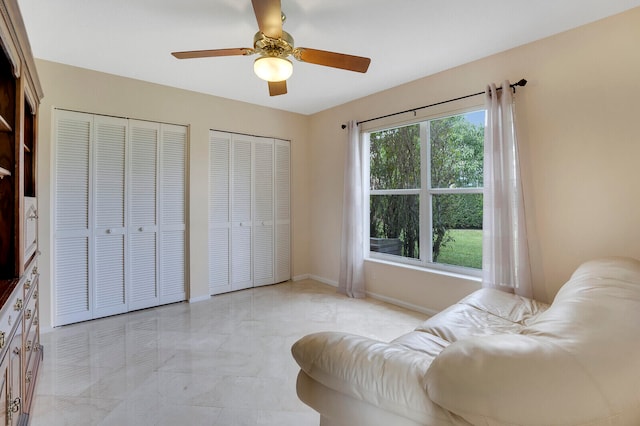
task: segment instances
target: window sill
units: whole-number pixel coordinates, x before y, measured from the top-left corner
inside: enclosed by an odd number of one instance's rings
[[[435,268],[429,267],[396,262],[377,258],[367,257],[363,260],[366,262],[382,264],[395,267],[409,269],[417,271],[425,272],[437,275],[445,276],[469,281],[470,282],[481,283],[482,279],[481,276],[477,276],[460,272],[456,272]]]

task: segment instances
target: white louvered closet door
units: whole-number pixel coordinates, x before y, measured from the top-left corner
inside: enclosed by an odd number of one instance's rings
[[[210,294],[218,294],[231,291],[230,272],[230,242],[231,238],[230,205],[230,180],[231,134],[214,131],[210,131],[209,148],[209,188],[210,193],[209,202],[209,286]]]
[[[102,317],[127,311],[125,280],[125,247],[126,243],[125,212],[125,166],[127,132],[128,124],[126,119],[101,116],[94,116],[93,156],[93,200],[91,214],[93,218],[93,261],[88,262],[93,276],[93,317]]]
[[[186,220],[185,216],[186,208],[186,167],[187,127],[162,124],[161,129],[160,156],[160,221],[159,237],[160,241],[159,264],[159,272],[160,280],[159,287],[161,304],[170,303],[185,300],[186,296],[185,262],[186,258]]]
[[[56,110],[54,119],[55,133],[54,185],[56,194],[54,208],[54,268],[53,275],[55,284],[53,298],[54,326],[92,319],[91,304],[92,292],[89,285],[89,239],[90,233],[89,212],[91,140],[93,129],[93,117],[85,114]]]
[[[290,208],[290,145],[289,141],[275,140],[275,209],[276,213],[275,228],[275,282],[281,282],[291,279],[291,231]]]
[[[130,263],[129,286],[129,311],[158,305],[160,301],[158,284],[157,255],[157,229],[158,181],[157,177],[158,165],[158,152],[160,132],[160,124],[143,121],[130,120],[129,159],[129,259]]]
[[[246,289],[253,286],[252,267],[252,196],[253,178],[252,174],[253,148],[253,137],[242,135],[232,135],[232,222],[231,231],[232,235],[231,244],[231,282],[232,290]]]
[[[254,286],[274,284],[274,140],[266,138],[256,138],[254,146],[255,157],[254,162],[254,215],[253,219],[254,227],[254,243],[253,247],[254,257]]]

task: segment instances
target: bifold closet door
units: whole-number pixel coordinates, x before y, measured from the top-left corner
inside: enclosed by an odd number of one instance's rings
[[[209,183],[210,188],[209,211],[209,284],[211,295],[288,280],[290,276],[290,185],[289,142],[274,139],[210,131],[210,160]]]
[[[231,164],[232,162],[231,182],[231,290],[238,290],[253,287],[253,252],[252,248],[253,216],[252,210],[253,184],[253,146],[254,138],[250,136],[233,134],[232,139]]]
[[[183,300],[186,296],[186,217],[187,127],[56,110],[54,114],[55,142],[54,177],[55,181],[54,212],[53,290],[54,296],[54,322],[56,326]]]
[[[130,120],[130,224],[129,229],[130,247],[129,256],[131,264],[129,291],[129,310],[137,309],[185,300],[186,296],[186,263],[186,163],[187,127],[143,121]]]
[[[130,142],[129,157],[130,161],[129,198],[130,211],[129,230],[129,257],[131,266],[129,278],[129,306],[131,310],[159,305],[159,293],[157,283],[158,272],[157,267],[157,242],[158,166],[158,155],[160,132],[160,123],[132,120],[130,124]]]
[[[54,168],[56,197],[55,202],[55,277],[54,308],[56,325],[70,323],[127,311],[125,289],[125,250],[126,246],[125,217],[125,158],[127,135],[127,122],[123,119],[63,111],[56,111],[56,158]]]
[[[54,185],[56,196],[54,200],[54,247],[55,261],[53,274],[55,285],[53,293],[54,326],[91,319],[91,313],[93,291],[89,285],[90,215],[89,211],[91,142],[93,131],[93,117],[85,114],[57,110],[55,114],[54,124],[55,128],[55,138]]]
[[[186,224],[187,128],[183,126],[161,124],[159,183],[160,189],[160,199],[159,258],[159,289],[160,303],[163,304],[186,300]]]
[[[282,282],[291,279],[291,244],[290,191],[290,144],[288,141],[276,140],[275,143],[275,256],[275,282]]]
[[[254,243],[253,247],[254,253],[253,265],[254,279],[254,286],[274,284],[274,140],[266,138],[256,138],[254,145],[254,223]]]
[[[90,204],[90,211],[93,224],[93,245],[91,249],[93,261],[88,262],[94,278],[94,292],[93,317],[102,317],[127,311],[125,280],[125,251],[126,245],[125,208],[126,146],[128,125],[126,119],[101,116],[94,116],[94,139],[93,146],[94,160],[92,164],[94,181],[92,195],[94,202]]]
[[[230,246],[231,236],[230,209],[231,179],[230,175],[231,165],[231,134],[217,131],[210,131],[209,146],[209,237],[209,286],[210,294],[218,294],[231,291],[230,268]]]

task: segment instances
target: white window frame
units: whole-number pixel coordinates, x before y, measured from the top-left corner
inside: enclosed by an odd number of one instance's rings
[[[427,269],[448,272],[473,277],[481,277],[483,270],[467,267],[433,262],[432,242],[433,238],[432,215],[432,204],[434,195],[449,194],[483,194],[483,187],[463,188],[431,188],[430,161],[431,157],[430,130],[429,121],[485,110],[483,106],[476,105],[472,107],[440,114],[426,116],[410,121],[382,126],[361,131],[361,135],[363,142],[363,176],[364,230],[364,246],[365,259],[379,260],[393,264],[406,265]],[[420,151],[421,177],[420,188],[372,190],[370,188],[370,134],[385,130],[413,125],[420,124]],[[377,252],[370,250],[370,195],[418,195],[420,204],[419,209],[420,236],[419,234],[420,258],[417,259]],[[429,246],[429,250],[423,249]],[[424,226],[425,222],[428,226]]]

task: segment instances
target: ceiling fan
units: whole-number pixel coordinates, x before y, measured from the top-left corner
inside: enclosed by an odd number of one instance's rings
[[[287,93],[286,81],[291,75],[293,71],[293,63],[287,58],[291,56],[299,61],[357,72],[366,73],[370,63],[370,58],[363,57],[301,47],[294,47],[293,37],[281,28],[286,18],[282,12],[280,0],[252,0],[253,9],[258,23],[259,31],[255,34],[253,48],[235,48],[191,51],[172,52],[173,56],[179,59],[184,59],[257,54],[261,56],[254,61],[254,72],[262,79],[268,81],[270,97]]]

